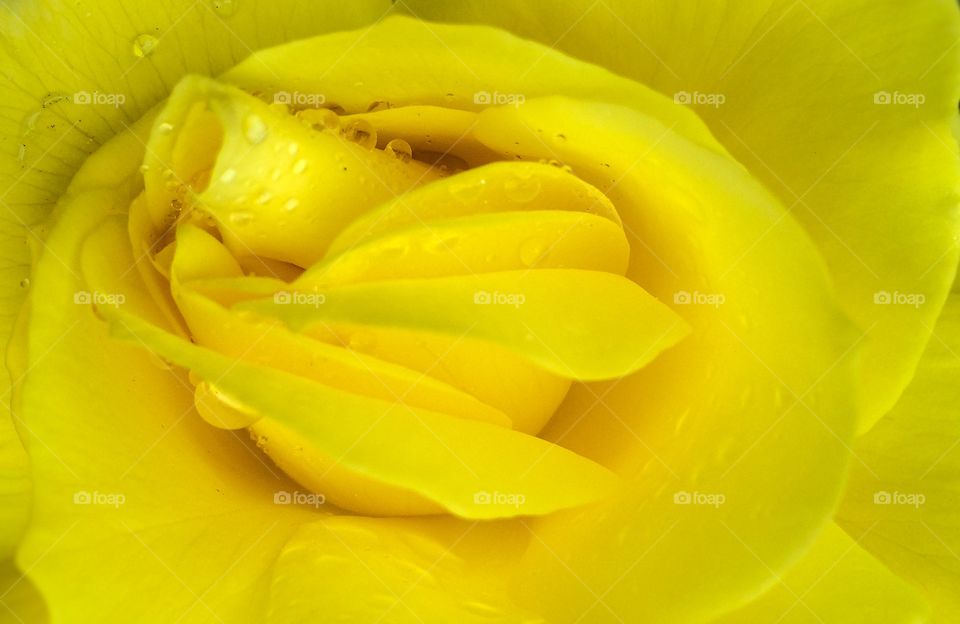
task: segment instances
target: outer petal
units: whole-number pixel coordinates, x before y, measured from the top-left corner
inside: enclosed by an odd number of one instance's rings
[[[47,612],[42,598],[33,585],[16,567],[11,560],[0,564],[0,624],[40,624],[47,621]]]
[[[864,463],[854,465],[845,499],[838,513],[839,524],[894,571],[917,584],[937,607],[936,616],[946,622],[954,622],[960,612],[960,409],[960,295],[952,295],[937,325],[914,379],[892,412],[883,418],[870,433],[858,440],[854,450]]]
[[[114,342],[88,305],[77,305],[75,296],[84,286],[80,279],[80,243],[99,221],[116,209],[114,193],[99,191],[68,200],[35,271],[28,330],[28,374],[17,392],[20,415],[29,428],[26,443],[35,482],[32,520],[17,561],[46,596],[53,620],[65,622],[114,621],[262,621],[262,583],[277,551],[300,522],[317,514],[312,508],[274,505],[274,492],[296,488],[287,478],[269,467],[243,439],[206,425],[195,412],[192,389],[187,380],[133,347]],[[149,298],[129,258],[114,258],[116,270],[125,271],[124,307],[141,310]],[[97,372],[95,377],[78,377],[77,369]]]
[[[507,10],[497,0],[450,3],[411,0],[403,5],[424,18],[496,24],[618,71],[692,105],[728,149],[775,192],[815,239],[829,264],[845,310],[864,330],[864,430],[887,411],[907,384],[951,284],[958,257],[958,151],[950,129],[960,91],[960,21],[953,0],[765,0],[741,2],[646,0],[555,0],[526,3],[523,10]],[[749,241],[724,269],[732,276],[742,264],[757,259],[755,241]],[[923,296],[923,305],[897,304],[897,294]]]
[[[41,247],[45,228],[41,223],[87,155],[162,98],[181,75],[188,72],[218,72],[263,46],[325,30],[356,26],[381,16],[390,4],[385,0],[366,0],[337,5],[288,1],[258,2],[164,0],[139,4],[134,12],[123,0],[89,3],[60,0],[34,0],[0,5],[0,94],[4,103],[0,116],[0,312],[0,343],[5,345],[29,285],[30,247]],[[26,521],[29,498],[25,456],[10,419],[9,375],[0,376],[0,550],[0,559],[10,556]],[[153,53],[142,57],[134,53],[134,41],[142,34],[157,37]],[[118,107],[116,95],[125,99]]]
[[[468,524],[447,518],[411,520],[336,517],[304,525],[282,550],[274,568],[267,624],[296,624],[315,621],[404,623],[418,624],[454,622],[466,624],[533,624],[545,621],[515,605],[507,595],[516,561],[512,554],[523,550],[530,535],[515,523]]]
[[[915,624],[926,621],[929,606],[915,589],[891,572],[864,550],[835,524],[827,526],[807,553],[775,586],[749,605],[716,620],[715,624],[775,623],[786,624]]]
[[[489,147],[528,158],[544,158],[554,151],[582,177],[608,192],[631,235],[631,276],[686,319],[695,331],[639,373],[615,382],[575,387],[544,434],[635,479],[630,493],[610,503],[532,521],[535,538],[525,563],[525,597],[557,622],[582,612],[592,621],[692,622],[735,607],[796,559],[830,515],[841,490],[855,418],[852,393],[855,344],[849,324],[833,305],[825,270],[813,246],[775,200],[736,163],[670,133],[661,123],[626,108],[550,98],[484,111],[474,134]],[[725,276],[723,267],[760,233],[770,230],[735,276]],[[563,137],[549,145],[540,137]]]

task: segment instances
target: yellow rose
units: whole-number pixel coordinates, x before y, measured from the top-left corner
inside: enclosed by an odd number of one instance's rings
[[[957,155],[953,137],[960,65],[957,7],[947,0],[696,2],[437,3],[368,1],[345,4],[242,0],[75,3],[36,0],[3,7],[4,309],[10,416],[1,421],[0,618],[30,622],[875,622],[957,621],[960,607],[959,301],[949,293],[958,262]]]

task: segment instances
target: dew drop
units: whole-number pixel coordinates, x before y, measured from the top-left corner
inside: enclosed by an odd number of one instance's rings
[[[46,108],[70,99],[70,96],[60,93],[51,93],[41,98],[41,107]]]
[[[523,203],[531,201],[536,198],[541,189],[541,184],[539,178],[531,176],[518,176],[505,182],[505,190],[508,198],[514,201]]]
[[[412,157],[412,149],[407,141],[398,138],[389,141],[385,147],[385,152],[392,155],[401,161],[405,163],[410,161]]]
[[[236,11],[237,0],[213,0],[212,5],[214,12],[223,17],[231,17]]]
[[[248,224],[253,220],[253,213],[246,211],[237,211],[230,214],[229,219],[232,224],[240,226]]]
[[[273,198],[272,193],[268,192],[264,192],[257,198],[256,203],[260,205],[267,204]]]
[[[248,114],[243,121],[243,134],[250,143],[257,146],[265,140],[269,133],[266,123],[256,114]]]
[[[304,159],[299,159],[293,166],[293,172],[296,174],[302,174],[306,169],[308,165],[308,161]]]
[[[391,106],[389,102],[380,100],[381,101],[375,101],[370,104],[367,109],[367,112],[376,112],[389,109]]]
[[[285,202],[283,207],[287,212],[291,212],[296,209],[299,205],[299,200],[295,198],[290,198]]]
[[[158,37],[145,33],[139,35],[134,39],[132,48],[134,56],[141,58],[149,57],[156,49],[159,42]]]
[[[287,150],[290,155],[294,156],[298,153],[299,149],[299,145],[295,142],[291,142],[288,146]]]
[[[456,176],[452,176],[449,189],[451,194],[458,199],[468,202],[477,198],[482,194],[487,182],[485,178],[478,181],[468,180],[458,180]]]
[[[340,119],[335,111],[328,109],[305,109],[297,113],[297,117],[313,129],[318,131],[329,130],[339,130],[340,126]]]
[[[148,164],[142,164],[138,169],[141,174],[145,174],[149,172],[150,168]]]
[[[237,173],[235,169],[231,168],[227,168],[220,177],[220,181],[228,184],[234,181],[236,178]]]
[[[173,130],[173,125],[164,121],[157,126],[157,130],[160,134],[169,135]]]
[[[28,288],[30,284],[30,280],[29,277],[24,277],[19,283],[20,287],[23,288]]]
[[[204,381],[197,385],[195,392],[195,405],[202,418],[209,424],[220,429],[230,430],[245,428],[257,420],[257,415],[251,412],[244,406],[235,402],[212,385]]]
[[[349,122],[343,127],[342,132],[343,136],[348,140],[356,143],[362,147],[369,149],[375,148],[377,141],[377,132],[369,122],[363,119],[354,119]]]
[[[537,264],[545,255],[547,251],[546,241],[538,237],[532,237],[522,242],[519,250],[521,262],[527,267],[531,267]]]

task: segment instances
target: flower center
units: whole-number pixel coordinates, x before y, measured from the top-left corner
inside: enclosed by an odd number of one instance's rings
[[[628,376],[685,335],[685,327],[672,312],[624,276],[631,251],[620,218],[608,197],[561,165],[511,158],[492,149],[471,133],[478,113],[431,106],[390,107],[381,101],[360,113],[266,103],[244,91],[192,76],[179,85],[154,122],[143,167],[145,191],[130,207],[129,230],[134,253],[151,259],[138,265],[157,303],[194,343],[229,358],[310,381],[301,405],[273,407],[226,386],[222,377],[193,364],[197,410],[211,425],[226,429],[248,428],[260,447],[293,479],[345,509],[372,514],[472,513],[406,483],[396,483],[345,459],[353,447],[338,455],[318,442],[316,424],[332,417],[352,426],[397,417],[403,438],[394,442],[415,449],[392,460],[387,450],[362,446],[363,431],[352,434],[361,452],[384,452],[400,472],[429,453],[449,452],[457,462],[473,464],[463,438],[510,435],[510,444],[530,445],[561,404],[572,384]],[[471,469],[483,492],[499,482]],[[497,448],[486,448],[481,462],[503,463]],[[280,414],[299,409],[296,423]],[[570,454],[559,463],[588,461]]]

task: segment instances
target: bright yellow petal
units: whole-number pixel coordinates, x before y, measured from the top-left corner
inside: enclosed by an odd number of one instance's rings
[[[864,331],[862,430],[868,428],[891,407],[909,380],[951,284],[958,259],[958,148],[951,132],[960,90],[960,20],[953,0],[821,0],[724,3],[705,0],[679,3],[669,0],[539,1],[525,4],[524,9],[505,11],[499,2],[486,0],[446,3],[411,0],[402,6],[421,18],[497,25],[629,76],[681,102],[689,102],[729,151],[774,191],[814,239],[829,264],[843,307]],[[732,277],[746,264],[760,261],[751,240],[723,267]],[[923,305],[896,304],[895,293],[924,296]],[[890,293],[893,304],[875,304],[875,294]]]
[[[420,331],[458,337],[465,336],[504,347],[561,376],[584,380],[618,378],[634,372],[688,335],[689,326],[667,307],[628,279],[605,272],[566,269],[542,269],[530,271],[510,271],[430,279],[412,279],[367,283],[330,289],[319,293],[325,298],[322,304],[272,299],[241,304],[237,307],[274,316],[297,329],[324,322],[341,322]]]
[[[11,560],[0,563],[0,624],[42,624],[49,621],[45,605],[43,599],[30,581],[14,564]]]
[[[295,525],[317,513],[305,507],[274,505],[275,491],[296,489],[296,485],[257,456],[258,451],[230,433],[208,426],[193,410],[193,390],[187,380],[141,350],[112,341],[103,322],[95,317],[84,295],[130,307],[131,312],[150,299],[133,266],[129,248],[112,258],[114,271],[125,276],[124,301],[108,298],[119,293],[90,293],[81,277],[81,242],[115,209],[109,193],[94,191],[65,203],[57,226],[47,240],[47,251],[36,266],[29,313],[27,358],[14,374],[29,372],[17,391],[35,485],[31,523],[17,559],[46,597],[53,619],[64,622],[115,621],[143,618],[159,621],[262,621],[256,588]],[[96,371],[96,384],[76,371]],[[160,593],[164,600],[144,601],[144,596]],[[104,587],[125,588],[121,591],[104,591]]]
[[[530,533],[515,523],[462,524],[447,518],[412,521],[388,519],[335,517],[304,525],[283,549],[274,566],[267,624],[289,624],[317,621],[416,623],[453,622],[468,624],[511,624],[542,622],[535,614],[519,608],[509,597],[515,554],[524,548]]]
[[[859,460],[853,463],[850,482],[838,515],[838,523],[872,553],[898,574],[919,586],[934,604],[938,621],[952,622],[960,610],[960,462],[960,348],[960,295],[952,295],[939,320],[913,380],[896,406],[871,432],[857,440],[854,451]]]
[[[890,571],[834,524],[829,524],[804,557],[770,589],[749,604],[717,620],[713,624],[777,623],[784,624],[916,624],[927,621],[929,606],[917,591]]]
[[[432,500],[454,514],[469,518],[490,518],[542,514],[600,499],[610,494],[618,484],[613,474],[600,466],[537,438],[497,426],[412,408],[397,403],[347,394],[274,369],[253,366],[196,346],[122,312],[103,311],[110,316],[115,336],[142,344],[159,355],[187,368],[216,387],[219,393],[248,411],[248,426],[266,417],[315,446],[323,457],[397,487],[410,489]],[[476,497],[481,492],[501,492],[522,497],[518,505],[511,502],[478,503]]]
[[[855,343],[852,329],[834,305],[825,270],[812,244],[777,202],[736,163],[673,135],[660,123],[626,108],[549,98],[484,111],[474,132],[488,147],[535,160],[556,154],[581,177],[609,193],[632,240],[630,276],[672,307],[695,329],[691,335],[635,375],[617,382],[575,387],[544,435],[637,479],[628,495],[592,510],[564,513],[534,522],[536,534],[527,561],[527,599],[561,622],[571,612],[595,620],[685,621],[724,611],[755,593],[798,556],[830,516],[840,492],[856,417],[852,396]],[[729,276],[724,269],[751,244],[755,258]],[[564,142],[547,147],[539,137],[564,134]]]

